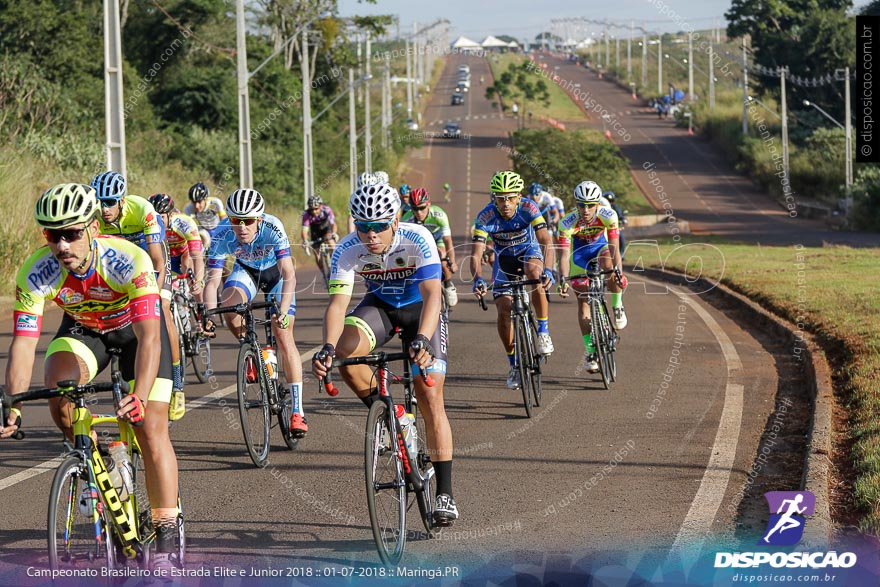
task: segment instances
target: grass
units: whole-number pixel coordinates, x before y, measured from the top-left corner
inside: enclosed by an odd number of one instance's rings
[[[698,245],[695,240],[685,248],[661,243],[661,258],[669,257],[665,265],[682,271],[690,258],[691,270],[695,267],[693,256],[701,258],[704,276],[717,279],[816,336],[831,357],[839,403],[849,411],[846,430],[834,430],[835,440],[852,439],[851,453],[842,457],[851,460],[854,475],[852,500],[860,516],[859,529],[873,535],[880,535],[880,389],[876,386],[880,376],[880,300],[876,295],[875,276],[880,268],[876,250],[841,247],[806,248],[737,245],[703,238]]]
[[[567,93],[550,79],[545,79],[550,97],[549,107],[539,103],[530,103],[524,106],[522,98],[518,93],[505,97],[504,110],[509,110],[513,103],[517,102],[520,108],[520,115],[525,116],[528,110],[532,110],[535,122],[542,115],[562,121],[583,121],[587,119],[585,114],[572,100]],[[518,54],[503,54],[491,56],[488,59],[494,78],[499,77],[511,63],[519,63],[528,58]],[[471,92],[485,92],[486,85],[472,84]]]

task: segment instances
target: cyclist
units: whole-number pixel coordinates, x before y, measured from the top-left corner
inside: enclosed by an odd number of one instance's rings
[[[626,327],[627,320],[622,301],[622,292],[626,285],[626,279],[621,272],[622,266],[620,257],[618,220],[615,211],[599,204],[603,191],[594,181],[583,181],[575,187],[574,196],[577,208],[562,219],[559,226],[561,249],[560,267],[563,277],[558,290],[561,296],[567,297],[569,288],[568,275],[572,277],[571,286],[578,295],[578,318],[587,356],[587,371],[596,373],[599,369],[595,348],[592,342],[590,326],[590,314],[588,298],[589,280],[584,275],[589,263],[596,258],[602,270],[618,269],[615,280],[611,280],[608,285],[611,295],[615,327],[619,330]]]
[[[401,208],[403,212],[409,211],[410,205],[408,201],[408,197],[412,189],[410,185],[405,183],[400,186],[399,194],[401,201]]]
[[[544,190],[542,185],[538,183],[532,183],[529,188],[529,195],[526,197],[536,203],[548,227],[551,226],[555,212],[555,205],[553,197],[548,192]]]
[[[538,322],[537,350],[540,354],[549,355],[555,350],[549,332],[549,303],[544,293],[555,283],[550,269],[553,265],[554,255],[551,238],[544,219],[534,201],[520,197],[524,184],[520,175],[512,171],[498,171],[489,183],[494,201],[478,213],[474,223],[472,249],[470,263],[474,292],[480,298],[487,293],[487,283],[481,276],[480,265],[487,237],[492,236],[495,251],[492,278],[496,284],[516,275],[524,275],[526,280],[538,279],[542,280],[542,288],[533,288],[532,300]],[[512,293],[509,288],[497,287],[493,291],[498,315],[497,324],[499,336],[508,356],[510,367],[507,384],[510,389],[518,389],[521,384],[515,361],[512,326],[510,316]]]
[[[383,171],[378,171],[374,173],[365,171],[358,176],[356,184],[356,189],[368,185],[375,185],[381,183],[389,183],[387,173]],[[353,219],[349,215],[348,224],[348,233],[350,234],[355,231],[354,223]]]
[[[621,259],[625,259],[625,254],[626,248],[625,243],[624,228],[628,222],[626,218],[625,212],[616,202],[616,197],[613,191],[605,191],[602,196],[609,202],[610,206],[618,215],[619,245]]]
[[[234,267],[223,285],[220,302],[224,307],[252,301],[258,290],[277,301],[280,312],[273,317],[272,326],[284,370],[288,377],[293,405],[290,430],[293,437],[302,438],[308,433],[308,427],[302,405],[302,365],[293,334],[293,328],[296,311],[295,298],[296,281],[293,262],[290,255],[290,245],[285,228],[279,219],[265,212],[265,203],[261,194],[254,189],[238,189],[231,193],[226,202],[228,217],[221,222],[208,252],[208,274],[203,296],[207,309],[217,308],[217,291],[220,286],[226,255],[235,257]],[[241,339],[245,333],[244,319],[239,314],[227,313],[224,318],[230,331],[236,338]],[[213,320],[207,319],[206,330],[213,331]]]
[[[390,181],[388,173],[380,170],[373,173],[377,179],[377,183],[390,183]]]
[[[448,308],[456,305],[458,300],[456,288],[451,280],[453,274],[459,270],[455,260],[454,245],[452,239],[448,216],[439,206],[432,205],[427,191],[423,188],[416,188],[409,193],[410,210],[402,214],[401,221],[423,225],[432,233],[442,262],[443,280],[443,292]],[[448,257],[448,262],[444,261]]]
[[[168,404],[171,392],[170,338],[161,318],[159,291],[150,257],[137,246],[125,240],[99,235],[99,207],[93,187],[79,184],[59,184],[40,195],[33,214],[47,241],[24,262],[16,277],[16,298],[13,310],[14,329],[6,372],[6,391],[12,394],[26,391],[30,383],[46,300],[53,300],[63,311],[60,327],[45,352],[44,383],[52,388],[61,380],[74,380],[83,385],[93,380],[110,362],[109,347],[121,348],[120,368],[125,379],[133,382],[133,393],[124,397],[115,411],[119,417],[133,423],[144,422],[133,429],[143,452],[152,517],[156,533],[154,564],[168,571],[171,553],[176,551],[178,480],[177,460],[168,433]],[[49,399],[49,408],[55,424],[72,441],[73,404],[65,398]],[[0,422],[0,438],[7,438],[22,426],[20,408],[14,408],[6,422]]]
[[[323,262],[318,252],[322,243],[325,241],[334,249],[338,239],[337,226],[333,211],[328,205],[324,204],[320,195],[312,195],[307,201],[308,209],[303,212],[302,221],[302,238],[303,246],[311,246],[315,254],[315,258],[320,271],[324,272]]]
[[[205,271],[203,253],[203,244],[199,234],[198,227],[194,220],[177,209],[171,196],[167,194],[159,193],[151,196],[149,200],[166,227],[166,240],[169,250],[171,272],[175,275],[183,273],[192,268],[194,276],[194,281],[191,292],[201,302]]]
[[[423,226],[399,222],[400,196],[390,184],[359,187],[350,197],[350,212],[355,219],[357,232],[342,238],[334,254],[330,282],[330,301],[324,316],[324,347],[313,359],[312,370],[317,377],[325,377],[333,356],[346,357],[363,355],[388,342],[398,327],[410,349],[414,374],[423,371],[432,373],[436,384],[429,388],[419,376],[415,378],[415,393],[425,419],[429,451],[437,479],[437,494],[434,512],[435,522],[446,526],[459,517],[452,491],[452,432],[445,412],[443,394],[447,357],[447,325],[445,316],[441,311],[441,272],[439,255],[430,232]],[[378,396],[370,367],[351,366],[340,369],[343,379],[366,406],[371,406]],[[363,277],[369,290],[357,307],[346,316],[356,275]]]
[[[170,266],[165,245],[165,231],[152,205],[145,198],[127,194],[126,181],[120,173],[110,171],[98,175],[91,181],[91,186],[95,189],[102,208],[99,218],[101,234],[120,236],[136,244],[145,250],[152,260],[160,290],[161,302],[166,327],[173,341],[178,339],[178,333],[171,313],[170,304],[172,299]],[[185,409],[182,392],[183,384],[181,372],[181,361],[179,345],[171,345],[171,353],[174,388],[172,397],[170,418],[175,421],[181,418]]]
[[[446,202],[450,202],[450,198],[452,190],[452,186],[448,183],[444,183],[443,185],[444,193],[444,199]]]
[[[218,229],[219,224],[227,215],[223,203],[220,198],[210,196],[209,188],[203,182],[196,182],[189,190],[188,195],[190,203],[185,206],[183,213],[194,219],[198,226],[205,250],[210,249],[211,239]]]

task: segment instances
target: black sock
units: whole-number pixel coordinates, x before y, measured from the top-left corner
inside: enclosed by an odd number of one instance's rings
[[[155,542],[157,547],[157,552],[170,553],[177,552],[177,529],[176,525],[159,525],[155,528],[156,538]]]
[[[373,390],[368,396],[364,397],[358,397],[365,405],[368,409],[371,408],[372,404],[378,399],[379,395],[378,390]]]
[[[435,470],[437,481],[437,494],[447,494],[452,498],[452,460],[446,461],[433,461],[433,466]]]

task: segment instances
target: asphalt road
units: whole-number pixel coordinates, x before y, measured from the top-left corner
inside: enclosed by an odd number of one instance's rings
[[[575,303],[554,298],[551,308],[551,330],[556,347],[545,374],[543,403],[532,419],[526,419],[519,392],[505,388],[507,362],[496,334],[494,310],[483,313],[460,284],[461,301],[451,315],[450,366],[445,395],[455,440],[454,488],[462,519],[433,540],[423,538],[415,519],[404,562],[411,569],[452,568],[477,583],[521,572],[569,566],[588,557],[597,566],[599,552],[620,564],[644,551],[662,559],[669,548],[733,536],[737,494],[745,481],[779,383],[774,361],[763,345],[730,318],[696,296],[678,293],[634,275],[625,298],[629,319],[618,354],[620,381],[607,392],[598,377],[582,372],[583,348],[575,317]],[[285,449],[276,428],[268,468],[255,469],[246,454],[238,424],[233,382],[237,345],[226,332],[214,346],[215,381],[187,387],[189,414],[172,429],[186,511],[190,568],[307,568],[318,574],[352,566],[359,573],[378,573],[364,493],[362,444],[365,409],[347,390],[334,399],[317,393],[315,381],[307,379],[305,404],[311,430],[295,453]],[[467,250],[466,234],[473,216],[488,201],[488,183],[493,171],[509,166],[503,145],[513,121],[501,117],[482,96],[481,73],[490,79],[487,63],[477,57],[452,56],[425,113],[425,132],[439,132],[445,120],[460,118],[466,138],[450,140],[428,136],[424,147],[409,156],[407,174],[394,182],[426,185],[451,216],[462,262]],[[0,538],[0,584],[39,583],[27,577],[28,567],[45,565],[45,527],[51,463],[62,447],[44,407],[32,404],[25,413],[28,438],[0,446],[0,503],[3,511]],[[327,296],[308,284],[316,275],[309,266],[300,268],[295,336],[301,352],[309,357],[321,340],[321,322]],[[475,83],[463,106],[448,105],[458,63],[469,62]],[[39,348],[44,350],[61,317],[57,310],[47,316]],[[454,186],[453,202],[443,204],[441,185],[447,181]],[[9,348],[9,321],[4,322],[0,349]]]

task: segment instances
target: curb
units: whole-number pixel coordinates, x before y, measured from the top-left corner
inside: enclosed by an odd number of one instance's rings
[[[640,273],[652,279],[676,284],[688,288],[696,286],[703,292],[712,292],[755,317],[751,325],[765,328],[788,343],[796,354],[801,355],[807,389],[813,401],[812,418],[810,425],[807,452],[805,456],[801,486],[804,490],[812,492],[816,498],[815,512],[806,527],[799,549],[824,549],[830,546],[834,536],[834,530],[830,511],[829,480],[831,471],[833,390],[831,371],[824,352],[813,335],[800,329],[794,324],[768,311],[752,300],[722,283],[715,284],[701,277],[696,280],[690,280],[683,274],[666,269],[642,268],[637,271],[630,268],[632,274]]]

